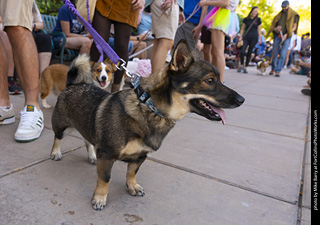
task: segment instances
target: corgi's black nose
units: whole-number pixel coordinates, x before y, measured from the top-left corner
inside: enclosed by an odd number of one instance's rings
[[[239,106],[243,104],[245,100],[245,98],[244,98],[240,95],[238,95],[236,99],[237,103]]]
[[[102,81],[106,81],[106,76],[102,76],[101,79]]]

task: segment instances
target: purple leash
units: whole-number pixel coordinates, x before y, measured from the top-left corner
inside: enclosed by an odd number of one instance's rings
[[[91,35],[96,44],[97,48],[101,55],[99,59],[99,63],[103,61],[103,52],[105,52],[112,62],[116,65],[117,65],[119,61],[121,61],[123,66],[125,65],[125,61],[119,57],[103,38],[97,33],[90,23],[89,23],[82,17],[80,15],[73,5],[70,1],[71,0],[62,0],[64,3],[85,27],[87,30]],[[87,1],[87,5],[88,7],[88,3]],[[89,18],[89,13],[88,16]],[[89,20],[90,22],[90,17]]]

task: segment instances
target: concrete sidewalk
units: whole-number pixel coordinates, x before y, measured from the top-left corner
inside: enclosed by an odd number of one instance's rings
[[[171,131],[159,150],[152,155],[142,166],[137,176],[138,183],[143,186],[146,193],[145,197],[132,197],[127,193],[125,184],[126,164],[118,161],[113,168],[107,207],[101,211],[92,210],[90,200],[96,184],[96,166],[89,164],[84,144],[79,134],[74,133],[62,141],[63,160],[58,162],[48,159],[54,138],[51,126],[51,114],[53,109],[42,109],[45,119],[45,128],[40,138],[34,142],[21,144],[14,141],[14,134],[18,125],[19,111],[23,109],[24,95],[9,97],[15,108],[17,120],[14,124],[0,126],[1,159],[0,172],[0,224],[59,224],[72,225],[81,224],[88,225],[113,224],[178,225],[232,224],[237,225],[276,224],[311,224],[311,204],[310,125],[309,116],[310,98],[300,92],[307,80],[306,76],[290,75],[288,70],[284,70],[280,78],[256,75],[256,69],[251,67],[248,74],[241,74],[233,70],[226,70],[225,79],[226,85],[234,89],[246,98],[244,105],[236,109],[226,110],[227,119],[225,127],[221,122],[214,122],[190,113]],[[56,101],[56,96],[50,96],[48,103],[54,105]]]

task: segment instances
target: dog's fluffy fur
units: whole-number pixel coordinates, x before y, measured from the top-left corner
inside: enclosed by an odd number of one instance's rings
[[[259,61],[257,64],[257,74],[260,75],[265,76],[266,74],[266,70],[269,65],[269,63],[265,60],[261,60],[263,61]]]
[[[69,69],[69,67],[65,65],[61,64],[53,64],[49,66],[42,72],[42,73],[40,77],[40,83],[39,87],[40,97],[42,100],[42,104],[44,108],[48,108],[52,107],[47,103],[47,97],[53,92],[56,96],[60,94],[61,91],[65,89],[66,85],[67,74]]]
[[[70,69],[68,73],[67,80],[67,85],[70,84],[79,84],[81,83],[92,84],[93,82],[91,71],[91,67],[88,66],[88,62],[89,58],[87,55],[83,54],[78,57],[77,60],[72,61],[72,62],[70,65]],[[89,73],[89,77],[88,75]]]
[[[68,87],[59,95],[58,100],[52,115],[52,126],[55,136],[51,154],[53,161],[62,159],[60,148],[61,139],[66,135],[67,128],[72,127],[77,129],[86,140],[90,162],[97,162],[98,182],[91,201],[94,209],[102,210],[107,204],[108,187],[111,179],[111,172],[113,164],[117,159],[128,163],[126,181],[129,194],[136,196],[144,196],[144,190],[137,182],[135,176],[140,166],[145,160],[148,153],[159,149],[164,138],[174,126],[176,121],[181,119],[189,112],[193,112],[212,120],[220,121],[225,119],[222,108],[231,108],[238,107],[244,102],[244,98],[234,91],[223,85],[220,81],[218,71],[211,64],[201,60],[194,60],[185,41],[180,41],[176,48],[169,66],[157,72],[146,78],[141,78],[140,90],[129,89],[110,94],[93,85],[89,70],[89,60],[77,58],[68,73]],[[160,111],[161,115],[156,114],[143,102],[138,99],[137,94],[142,91],[149,93],[157,110]],[[80,59],[81,63],[76,62]]]
[[[90,62],[91,68],[87,66],[89,58],[84,54],[79,56],[76,60],[71,63],[70,67],[69,66],[62,64],[53,64],[47,67],[42,73],[40,77],[40,83],[39,87],[40,97],[44,108],[48,108],[52,107],[47,103],[47,97],[53,92],[57,96],[66,88],[67,76],[69,69],[81,71],[84,74],[80,74],[71,82],[79,83],[77,79],[83,79],[81,83],[92,83],[101,88],[106,90],[112,82],[113,78],[113,74],[116,70],[115,65],[108,58],[103,62]],[[87,76],[91,74],[92,78]],[[73,79],[71,76],[69,79]]]

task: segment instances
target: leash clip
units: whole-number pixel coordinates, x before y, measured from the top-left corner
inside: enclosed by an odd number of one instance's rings
[[[140,75],[136,73],[131,73],[129,72],[131,76],[130,79],[132,85],[135,90],[140,84]]]
[[[126,65],[126,62],[122,59],[120,59],[120,66],[115,65],[117,69],[121,71],[124,70],[126,74],[130,79],[131,84],[132,84],[134,89],[135,89],[139,86],[140,82],[140,78],[141,76],[139,74],[135,73],[131,73],[125,65]]]
[[[121,62],[119,67],[117,62],[117,64],[115,64],[115,66],[116,68],[121,71],[124,69],[126,72],[127,74],[128,71],[126,67],[125,68],[126,62],[122,59],[120,57],[119,62]]]

